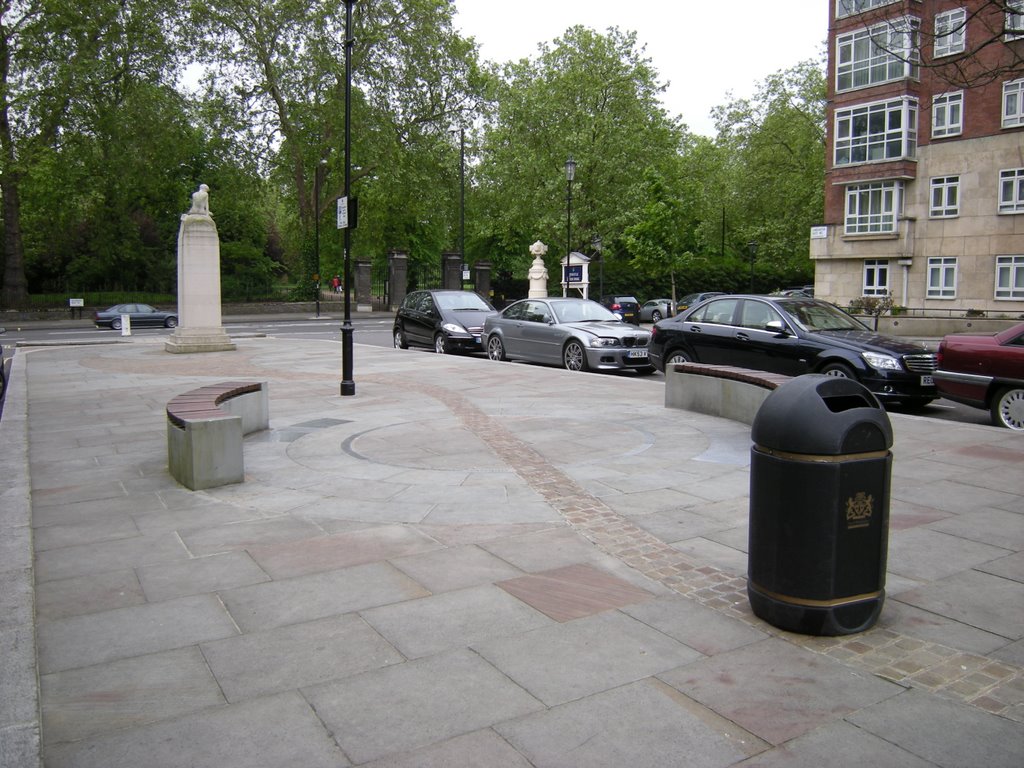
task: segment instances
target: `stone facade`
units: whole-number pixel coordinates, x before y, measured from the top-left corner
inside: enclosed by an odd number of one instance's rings
[[[815,263],[815,294],[844,305],[870,292],[865,289],[866,260],[875,260],[886,273],[888,291],[896,305],[960,317],[968,310],[980,310],[994,316],[1013,317],[1024,316],[1024,294],[1016,290],[1011,297],[996,296],[997,257],[1024,255],[1024,210],[999,213],[1000,171],[1023,168],[1024,125],[1002,125],[1003,84],[1015,78],[1012,73],[990,82],[980,80],[962,89],[950,84],[929,60],[934,46],[935,14],[951,10],[948,3],[927,0],[913,3],[895,2],[867,13],[831,19],[829,34],[829,92],[825,226],[812,233],[809,250]],[[920,53],[923,64],[906,77],[846,90],[836,89],[837,40],[888,20],[910,17],[921,22]],[[916,149],[901,157],[841,164],[836,162],[837,111],[906,98],[916,109]],[[898,191],[893,232],[852,235],[846,231],[847,189],[853,184],[894,183]],[[962,128],[944,136],[931,136],[935,96],[958,91],[962,94]],[[951,177],[957,179],[956,212],[941,217],[931,212],[932,178]],[[941,296],[929,295],[929,281],[935,275],[928,260],[940,257],[951,258],[956,282]],[[983,54],[993,61],[1000,55],[1011,56],[1008,45],[1024,46],[1024,40],[993,46]],[[979,39],[981,32],[972,27],[982,19],[970,16],[966,40]],[[970,15],[980,0],[968,0],[962,4]]]

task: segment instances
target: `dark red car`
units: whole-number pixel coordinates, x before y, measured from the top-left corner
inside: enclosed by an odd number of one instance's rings
[[[953,334],[943,337],[938,350],[938,368],[933,376],[941,395],[951,400],[975,407],[990,410],[995,425],[1024,431],[1024,323],[994,334]]]

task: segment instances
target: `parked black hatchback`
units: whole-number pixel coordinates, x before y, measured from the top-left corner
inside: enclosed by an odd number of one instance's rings
[[[769,297],[734,295],[709,299],[680,316],[660,321],[654,326],[650,347],[650,361],[662,372],[667,365],[688,361],[734,366],[795,376],[807,373],[819,373],[856,379],[885,402],[922,406],[939,396],[932,377],[936,367],[936,355],[919,344],[878,334],[831,303],[807,297]]]
[[[431,347],[438,353],[465,352],[482,352],[481,335],[485,318],[495,313],[495,309],[484,299],[473,291],[449,290],[420,290],[407,294],[396,315],[393,331],[394,347],[406,350],[410,345]]]

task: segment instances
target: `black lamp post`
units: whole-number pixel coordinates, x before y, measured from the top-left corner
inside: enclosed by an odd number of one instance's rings
[[[355,0],[345,0],[346,14],[345,43],[345,108],[344,131],[344,192],[345,204],[348,208],[343,236],[344,264],[343,284],[344,296],[344,320],[341,331],[342,335],[342,379],[339,392],[343,396],[351,396],[355,394],[355,383],[353,377],[353,327],[351,322],[350,291],[350,271],[351,227],[350,214],[352,209],[351,198],[351,93],[352,68],[351,59],[354,38],[352,32],[352,10]]]
[[[571,246],[571,222],[572,200],[572,183],[574,179],[576,168],[576,163],[572,155],[570,154],[565,164],[567,184],[567,249],[565,267],[563,278],[563,297],[567,296],[569,277]]]
[[[753,240],[747,243],[747,245],[750,261],[750,294],[754,293],[754,269],[755,259],[758,248],[758,242]]]
[[[599,262],[599,299],[604,296],[603,289],[603,257],[602,250],[603,242],[600,235],[595,235],[592,239],[592,244]]]
[[[458,132],[460,141],[460,197],[459,220],[459,252],[465,263],[465,128],[460,126],[457,131],[454,129],[449,132],[454,133]]]

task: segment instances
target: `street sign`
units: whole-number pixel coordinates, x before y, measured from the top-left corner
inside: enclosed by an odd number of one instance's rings
[[[337,201],[337,229],[343,229],[348,228],[348,197],[340,197]]]
[[[583,282],[583,264],[572,264],[564,267],[566,276],[566,283],[579,283]]]

